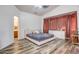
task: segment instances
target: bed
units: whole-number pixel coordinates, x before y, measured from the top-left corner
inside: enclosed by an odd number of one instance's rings
[[[55,39],[55,36],[53,34],[43,33],[36,33],[38,34],[35,33],[33,34],[27,34],[26,37],[27,39],[38,45],[41,45],[50,41]]]

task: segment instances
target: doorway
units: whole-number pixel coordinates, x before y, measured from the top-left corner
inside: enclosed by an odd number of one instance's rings
[[[14,16],[14,20],[13,27],[13,34],[14,40],[19,40],[19,17],[18,16]]]

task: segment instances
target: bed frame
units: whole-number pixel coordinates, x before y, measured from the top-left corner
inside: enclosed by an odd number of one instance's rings
[[[41,45],[50,41],[55,39],[57,37],[54,37],[41,41],[40,42],[33,39],[27,36],[26,35],[26,39],[29,40],[38,45]]]

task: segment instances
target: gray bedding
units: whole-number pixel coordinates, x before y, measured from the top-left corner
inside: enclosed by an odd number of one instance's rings
[[[52,34],[42,33],[38,33],[40,34],[28,34],[27,36],[31,38],[40,42],[41,41],[54,37],[54,35]]]

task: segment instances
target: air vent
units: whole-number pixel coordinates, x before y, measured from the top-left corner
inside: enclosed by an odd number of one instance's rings
[[[50,6],[46,5],[41,6],[44,8],[48,8]]]

